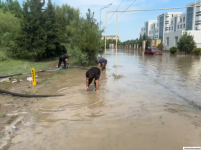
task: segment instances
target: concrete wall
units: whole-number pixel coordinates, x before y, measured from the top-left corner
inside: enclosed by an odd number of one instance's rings
[[[197,47],[201,48],[201,31],[191,30],[193,31],[189,31],[187,32],[194,36],[194,40],[196,43]]]
[[[164,48],[165,50],[169,50],[172,46],[177,46],[176,39],[177,36],[178,38],[178,42],[179,40],[185,31],[184,30],[180,30],[180,31],[165,33],[164,36],[164,40],[163,45],[164,43]],[[190,33],[190,35],[194,36],[194,40],[196,43],[197,47],[200,47],[201,49],[201,31],[191,30],[186,32]],[[166,44],[168,44],[167,42],[167,38],[169,38],[169,45]]]
[[[176,37],[178,37],[178,41],[182,35],[183,31],[181,30],[179,31],[172,32],[166,33],[164,35],[164,43],[163,41],[164,46],[164,50],[169,50],[171,47],[176,46],[177,46],[177,44],[175,38]],[[169,45],[167,45],[167,38],[169,38]]]

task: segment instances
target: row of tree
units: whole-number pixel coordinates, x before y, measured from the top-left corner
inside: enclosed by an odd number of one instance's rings
[[[140,48],[141,46],[142,48],[142,41],[145,40],[147,41],[147,44],[145,45],[149,46],[151,43],[151,38],[150,38],[144,34],[142,37],[141,34],[138,40],[138,38],[134,40],[132,39],[133,40],[129,40],[122,42],[119,40],[117,42],[118,46],[125,47],[126,45],[133,44],[138,44]],[[113,44],[116,45],[116,40],[114,39],[115,40],[109,39],[107,39],[106,42],[106,48],[109,48],[109,44]],[[104,50],[105,46],[105,38],[103,38],[103,40],[101,42],[101,50]]]
[[[45,0],[28,0],[24,2],[22,7],[20,6],[18,1],[8,0],[5,2],[0,1],[0,8],[2,13],[7,16],[13,14],[16,20],[20,22],[16,24],[15,30],[10,31],[2,30],[0,32],[1,35],[12,34],[12,39],[8,35],[9,42],[5,45],[8,49],[8,54],[12,57],[33,59],[31,60],[37,61],[44,58],[52,57],[60,55],[65,53],[68,51],[69,56],[75,56],[81,64],[88,64],[90,60],[94,62],[94,60],[101,47],[100,40],[101,42],[101,32],[99,29],[97,21],[94,19],[94,15],[89,8],[86,14],[86,18],[80,17],[80,11],[66,4],[61,6],[59,6],[52,4],[51,0],[48,1],[46,6]],[[4,25],[5,27],[6,22],[0,22],[0,27]],[[2,40],[1,38],[1,44],[3,44]]]
[[[196,49],[196,44],[194,40],[194,37],[187,32],[184,32],[184,33],[179,40],[177,44],[177,47],[176,47],[179,51],[183,51],[187,54],[191,53],[194,49],[195,47]],[[151,44],[151,40],[153,40],[144,34],[142,37],[141,34],[138,40],[138,38],[134,40],[128,40],[124,42],[120,42],[119,46],[120,45],[123,46],[131,44],[138,44],[141,48],[142,44],[142,41],[145,40],[147,41],[146,46],[150,46]],[[162,43],[158,45],[158,48],[162,50],[164,49],[164,47],[163,43]]]
[[[124,46],[123,47],[126,45],[133,44],[138,44],[140,48],[141,46],[142,48],[142,44],[143,40],[146,40],[147,42],[147,44],[145,45],[150,46],[151,42],[151,38],[144,34],[145,35],[140,35],[140,37],[135,39],[134,41],[134,39],[125,41],[124,42],[120,42],[120,46]]]

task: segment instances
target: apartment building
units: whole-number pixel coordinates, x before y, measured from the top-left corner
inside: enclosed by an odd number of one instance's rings
[[[141,28],[141,33],[140,33],[143,37],[144,34],[148,36],[150,36],[150,32],[149,31],[151,30],[152,24],[156,23],[156,20],[149,20],[144,23],[144,27]]]
[[[149,31],[149,37],[152,39],[159,39],[159,26],[156,20],[155,22],[151,24],[151,27]]]
[[[193,7],[189,7],[187,8],[185,13],[179,12],[170,12],[164,13],[160,15],[157,17],[157,21],[151,24],[151,28],[148,28],[148,32],[146,27],[143,27],[145,31],[143,33],[145,33],[150,32],[149,37],[153,39],[161,39],[164,45],[166,50],[169,50],[171,46],[176,46],[179,39],[183,34],[185,32],[187,32],[194,36],[194,39],[197,45],[197,47],[201,47],[201,7],[196,5],[201,5],[201,0],[188,4],[187,6],[195,6]],[[142,28],[140,33],[141,34],[142,34]]]
[[[164,35],[163,42],[166,50],[169,50],[172,46],[176,46],[181,36],[186,32],[187,32],[194,37],[194,41],[195,41],[197,47],[201,47],[201,7],[195,5],[201,5],[201,0],[188,4],[187,6],[195,6],[186,8],[186,13],[183,13],[179,15],[174,16],[172,20],[173,24],[170,31],[165,33]]]

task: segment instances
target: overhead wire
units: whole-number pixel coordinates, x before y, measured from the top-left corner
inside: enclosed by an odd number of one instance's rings
[[[200,7],[201,5],[194,5],[190,6],[178,7],[167,8],[163,8],[153,9],[148,9],[134,10],[130,10],[126,11],[128,10],[114,11],[109,11],[106,13],[117,12],[129,12],[142,11],[150,11],[161,10],[165,10],[176,9],[180,9],[194,7]]]
[[[165,8],[153,9],[149,9],[135,10],[130,10],[126,11],[128,10],[116,11],[109,11],[105,13],[119,12],[123,12],[121,13],[128,12],[133,12],[146,11],[151,11],[164,10],[178,9],[188,8],[193,7],[200,7],[201,5],[192,5],[194,6],[189,6],[179,7]],[[113,22],[108,25],[107,26],[107,27],[112,24],[115,20]]]
[[[118,7],[117,6],[116,12],[120,6],[124,0],[122,0]],[[114,12],[110,18],[109,17],[108,22],[113,16],[115,12]]]
[[[122,12],[118,17],[118,18],[126,11],[137,1],[135,0],[125,9],[126,10]],[[107,26],[107,27],[111,25],[113,23],[114,23],[115,19],[114,21],[108,25]],[[114,13],[116,12],[120,12],[118,11],[114,11]]]

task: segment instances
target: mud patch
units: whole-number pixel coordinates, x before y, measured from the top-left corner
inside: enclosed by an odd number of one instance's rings
[[[168,104],[163,106],[167,107],[163,110],[173,113],[177,113],[182,116],[188,118],[191,122],[191,124],[195,125],[197,127],[201,127],[201,111],[198,111],[200,110],[196,108],[190,103],[185,105],[181,105],[172,103],[166,103]]]
[[[6,121],[7,124],[11,124],[14,120],[18,118],[18,114],[17,116],[14,116],[10,117],[10,119]]]

